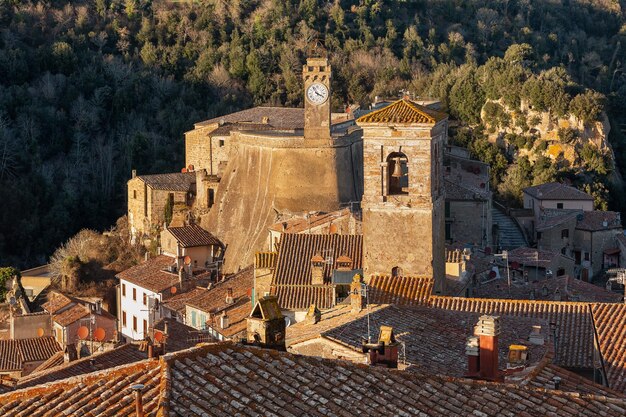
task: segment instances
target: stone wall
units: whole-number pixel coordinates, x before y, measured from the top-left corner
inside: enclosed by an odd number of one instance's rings
[[[131,236],[136,237],[140,237],[150,231],[146,229],[146,224],[148,224],[147,215],[147,201],[146,184],[139,178],[136,177],[128,181],[127,185],[128,195],[128,219],[131,231]]]
[[[358,201],[362,187],[359,181],[362,164],[361,144],[357,136],[336,140],[333,145],[306,146],[302,137],[290,135],[272,136],[241,132],[233,132],[230,160],[218,187],[216,203],[208,215],[202,218],[201,225],[214,234],[227,246],[225,256],[224,273],[232,273],[253,263],[255,252],[265,250],[267,245],[268,227],[288,213],[298,213],[312,211],[333,211],[339,209],[342,202]]]
[[[53,336],[52,331],[51,316],[48,314],[41,314],[36,314],[16,315],[11,317],[10,322],[10,338],[16,340],[30,338],[36,338],[42,336]],[[43,335],[38,335],[38,329],[43,329]]]
[[[211,140],[208,134],[218,126],[216,125],[210,125],[208,126],[198,126],[194,129],[185,133],[185,166],[193,165],[195,170],[203,169],[207,169],[210,174],[215,174],[211,170]]]
[[[450,230],[450,238],[452,242],[471,243],[482,246],[483,242],[483,237],[486,237],[484,244],[489,246],[491,238],[491,228],[492,224],[491,213],[491,206],[488,201],[453,201],[448,202],[449,206]]]
[[[537,249],[549,250],[554,252],[561,253],[562,249],[566,249],[565,255],[572,257],[574,248],[577,244],[575,237],[576,217],[572,217],[572,218],[561,224],[550,229],[541,231],[541,239],[537,240]],[[563,237],[562,231],[567,229],[567,237]]]

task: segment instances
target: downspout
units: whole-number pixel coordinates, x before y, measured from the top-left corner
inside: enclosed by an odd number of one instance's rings
[[[595,320],[592,309],[590,304],[588,304],[589,311],[592,321],[592,325],[594,333],[594,357],[597,352],[600,362],[601,368],[602,380],[601,384],[605,386],[610,388],[608,382],[606,370],[604,361],[601,350],[600,351],[599,340]],[[596,371],[595,364],[594,365],[594,381],[595,379],[595,375]]]

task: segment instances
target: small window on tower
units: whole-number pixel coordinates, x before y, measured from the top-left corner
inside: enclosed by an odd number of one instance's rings
[[[408,194],[409,184],[409,177],[408,160],[405,154],[398,152],[392,152],[387,158],[387,171],[388,193],[390,195],[404,195]]]
[[[563,209],[564,206],[563,203],[557,203],[557,209]]]
[[[137,197],[137,191],[135,190],[133,190],[133,198],[136,199]]]
[[[219,142],[219,147],[224,147],[225,142],[224,139],[220,139]]]

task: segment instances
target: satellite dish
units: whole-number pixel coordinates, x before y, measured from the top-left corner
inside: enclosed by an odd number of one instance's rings
[[[336,234],[338,233],[338,229],[337,225],[333,224],[331,224],[329,228],[329,234]]]
[[[181,173],[187,173],[187,168],[182,168],[181,171]]]
[[[100,342],[104,340],[106,335],[105,329],[98,327],[94,332],[93,336],[95,340]]]
[[[184,259],[184,264],[186,265],[190,265],[192,260],[190,256],[185,256]]]
[[[164,338],[164,334],[160,331],[156,331],[154,334],[154,338],[157,342],[161,343],[162,342]]]
[[[489,277],[491,278],[495,278],[497,274],[496,273],[496,272],[492,270],[492,271],[489,272]]]
[[[38,328],[37,331],[37,336],[40,337],[44,336],[44,329],[42,328]]]
[[[492,251],[492,248],[490,247],[485,247],[485,250],[484,251],[486,255],[491,255]]]
[[[518,269],[520,266],[518,262],[515,261],[511,263],[510,266],[513,269]]]
[[[86,339],[89,335],[89,329],[85,326],[80,326],[77,332],[79,338],[82,340]]]
[[[171,294],[176,294],[177,290],[178,289],[174,286],[173,285],[170,289]]]

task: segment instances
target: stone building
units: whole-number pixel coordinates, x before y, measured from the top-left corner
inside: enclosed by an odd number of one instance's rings
[[[430,275],[436,278],[435,291],[441,292],[445,271],[444,260],[445,228],[444,217],[443,152],[447,137],[447,115],[403,99],[361,117],[356,122],[362,129],[364,190],[362,202],[363,217],[364,273],[366,280],[371,274],[412,275]]]
[[[533,210],[537,217],[540,213],[540,209],[574,209],[586,211],[590,211],[594,210],[594,204],[592,196],[573,187],[561,183],[553,182],[534,186],[523,189],[523,198],[524,208]]]
[[[161,242],[161,253],[176,259],[179,267],[183,266],[186,258],[189,262],[188,267],[196,269],[218,270],[224,254],[224,248],[221,242],[209,232],[198,225],[193,224],[177,227],[167,227],[161,233],[160,244]]]
[[[491,212],[492,194],[489,184],[489,176],[490,168],[488,164],[446,152],[444,156],[445,219],[445,237],[447,242],[452,243],[472,244],[479,247],[491,246],[492,234],[492,219]]]
[[[128,196],[128,218],[132,240],[154,237],[165,221],[165,210],[167,205],[171,205],[173,213],[186,213],[196,201],[199,209],[208,209],[214,204],[216,191],[219,181],[218,176],[208,175],[205,170],[189,171],[185,170],[186,172],[137,176],[133,170],[133,177],[127,182]]]

